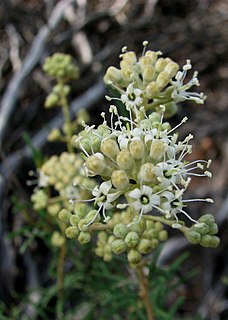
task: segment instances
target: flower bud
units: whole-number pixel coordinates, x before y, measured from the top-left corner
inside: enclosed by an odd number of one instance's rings
[[[149,83],[146,87],[146,96],[150,99],[154,98],[156,96],[160,93],[160,89],[156,81],[153,81]]]
[[[130,228],[131,231],[135,231],[136,233],[141,234],[143,233],[146,227],[146,223],[144,219],[141,219],[140,221],[132,225]],[[132,220],[135,221],[134,219],[136,219],[137,222],[138,218],[139,217],[136,217]]]
[[[168,238],[168,234],[166,230],[163,230],[159,232],[158,237],[159,241],[163,241],[162,242],[167,240]]]
[[[59,212],[58,216],[60,220],[67,223],[69,222],[72,215],[71,212],[65,209],[63,209]]]
[[[54,93],[50,93],[47,97],[45,101],[44,106],[47,108],[51,108],[57,105],[58,105],[59,99],[58,95]]]
[[[111,139],[106,139],[101,142],[101,151],[108,157],[112,159],[115,159],[116,156],[119,152],[120,151],[118,145],[116,141]]]
[[[139,174],[139,180],[141,181],[148,182],[152,182],[154,181],[156,177],[154,173],[154,165],[151,163],[145,163],[141,168]]]
[[[126,252],[127,247],[125,243],[122,239],[118,239],[114,240],[111,244],[111,246],[113,253],[118,254],[120,254],[124,252],[125,250]]]
[[[149,58],[150,57],[143,56],[139,58],[140,66],[143,73],[144,71],[147,67],[151,66],[151,62]]]
[[[128,253],[127,257],[129,262],[129,263],[134,265],[140,262],[142,258],[142,254],[138,251],[135,249],[131,249]]]
[[[158,246],[159,244],[159,243],[158,239],[153,239],[152,238],[151,243],[152,248],[154,248]]]
[[[106,73],[104,77],[104,82],[107,84],[109,84],[109,82],[114,82],[112,83],[120,82],[122,78],[121,71],[118,69],[112,66],[108,68]]]
[[[164,58],[160,58],[156,61],[155,66],[156,73],[157,72],[159,73],[162,72],[167,64],[167,62]]]
[[[202,216],[197,220],[201,223],[205,223],[209,225],[210,225],[215,222],[214,216],[210,214],[206,214]]]
[[[158,53],[154,51],[148,50],[147,52],[146,50],[145,57],[148,57],[150,60],[151,64],[153,64],[157,61]]]
[[[200,242],[200,246],[201,245],[204,247],[211,247],[211,246],[213,242],[213,236],[207,234],[203,234],[205,235],[202,235]]]
[[[133,73],[132,68],[125,68],[121,70],[123,79],[127,81],[131,81],[132,75]]]
[[[216,236],[212,236],[211,242],[210,245],[211,248],[217,248],[220,243],[220,238]]]
[[[121,190],[125,189],[128,185],[129,184],[129,180],[127,175],[125,171],[123,170],[116,170],[114,171],[113,172],[111,178],[112,183],[114,187]]]
[[[70,224],[73,226],[77,226],[80,220],[81,220],[79,216],[75,214],[72,214],[70,218]]]
[[[117,154],[117,156],[116,161],[120,168],[124,170],[130,170],[133,166],[134,163],[131,155],[129,151],[125,150],[121,151]]]
[[[79,229],[75,226],[72,226],[68,227],[65,231],[66,237],[70,239],[73,239],[78,237],[79,233]]]
[[[98,211],[96,210],[91,210],[86,216],[85,218],[86,222],[86,224],[88,224],[95,218],[95,220],[92,222],[99,222],[100,218],[100,214],[96,212]],[[94,217],[96,216],[96,218]]]
[[[113,230],[113,234],[118,238],[122,238],[121,239],[125,238],[126,234],[127,236],[128,230],[128,229],[126,225],[121,223],[117,224],[116,224]]]
[[[80,232],[79,237],[78,235],[78,240],[81,244],[85,244],[90,242],[91,240],[91,234],[88,232]]]
[[[156,82],[158,85],[159,89],[163,89],[169,82],[170,81],[170,77],[168,73],[164,71],[162,71],[158,76],[156,80]]]
[[[74,212],[78,217],[82,219],[83,218],[84,218],[87,213],[87,204],[85,203],[76,202],[76,204],[74,206]]]
[[[55,204],[48,205],[47,210],[50,215],[55,216],[58,214],[61,208],[61,207],[60,203],[53,203]]]
[[[147,254],[151,252],[152,251],[151,242],[150,240],[146,239],[141,239],[138,244],[137,246],[137,250],[141,253],[143,254]]]
[[[144,150],[145,148],[143,143],[141,139],[139,137],[138,139],[132,140],[130,143],[129,148],[130,154],[131,154],[133,158],[137,159],[141,159],[142,158],[144,154]]]
[[[201,238],[201,236],[199,232],[194,231],[190,231],[186,233],[186,237],[189,242],[193,244],[196,244],[200,242]]]
[[[199,224],[195,224],[192,228],[193,230],[198,232],[202,235],[208,234],[209,230],[209,226],[205,223],[201,223]]]
[[[179,69],[179,65],[173,61],[170,62],[165,66],[164,71],[169,74],[170,78],[173,78],[175,76]]]
[[[131,248],[136,246],[139,241],[139,237],[138,233],[137,233],[133,231],[131,232],[129,232],[126,236],[124,240],[127,245]]]
[[[51,238],[51,243],[53,246],[60,247],[64,244],[65,240],[65,239],[60,232],[56,231],[54,231]]]
[[[104,170],[106,168],[106,164],[104,158],[104,156],[100,153],[95,153],[95,154],[91,156],[86,159],[86,166],[90,172],[92,172],[94,174],[101,174]]]
[[[86,219],[81,219],[78,223],[78,227],[80,231],[85,231],[89,228],[86,226],[87,222]]]
[[[124,61],[125,61],[129,63],[130,64],[135,64],[137,62],[137,58],[135,52],[133,51],[129,51],[125,53],[122,55],[123,62]]]
[[[59,129],[57,128],[53,128],[49,134],[47,138],[48,141],[51,142],[59,140],[61,136],[61,133]]]
[[[209,233],[210,235],[214,235],[218,233],[218,225],[216,223],[212,223],[209,227]]]
[[[166,149],[166,145],[163,141],[156,139],[155,138],[151,144],[150,151],[150,157],[155,160],[158,161],[163,159]]]
[[[143,81],[147,83],[151,81],[153,78],[154,72],[154,68],[152,66],[148,66],[144,69],[143,74]]]

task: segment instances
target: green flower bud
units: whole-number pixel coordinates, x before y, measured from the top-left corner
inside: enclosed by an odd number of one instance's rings
[[[141,159],[143,157],[145,148],[144,144],[140,138],[133,140],[130,142],[129,149],[130,153],[134,159]]]
[[[74,213],[80,218],[84,218],[87,213],[88,208],[86,203],[75,202],[77,203],[74,206]]]
[[[31,197],[31,201],[35,204],[33,204],[35,210],[37,210],[42,209],[46,207],[48,202],[48,196],[45,192],[44,190],[40,190],[36,191]]]
[[[50,215],[54,216],[58,214],[61,208],[61,207],[60,203],[53,203],[55,204],[48,205],[47,210]]]
[[[104,157],[101,153],[95,153],[95,154],[91,156],[86,159],[86,166],[90,172],[91,171],[94,174],[101,174],[104,170],[106,167],[106,165]]]
[[[80,217],[76,216],[78,215],[72,214],[70,218],[70,224],[74,226],[77,226],[80,220],[81,220]]]
[[[158,239],[153,239],[152,238],[151,243],[152,248],[154,248],[158,246],[159,244],[159,243]]]
[[[80,232],[79,237],[78,235],[78,240],[81,244],[85,244],[90,242],[91,240],[91,234],[88,232]]]
[[[118,146],[117,142],[111,139],[106,139],[101,142],[101,151],[108,157],[112,159],[116,159],[115,158],[119,152],[120,151]]]
[[[201,223],[205,223],[209,225],[210,225],[215,222],[215,219],[213,215],[209,214],[206,214],[202,216],[197,220]]]
[[[59,129],[57,128],[53,128],[55,129],[52,129],[47,138],[48,141],[51,142],[59,140],[61,136],[61,133]]]
[[[147,254],[151,252],[152,251],[151,242],[150,240],[146,239],[141,239],[138,244],[137,246],[137,250],[141,253],[143,254]]]
[[[103,249],[99,247],[95,249],[95,254],[100,257],[103,257]]]
[[[141,168],[139,174],[139,180],[142,181],[140,180],[147,182],[152,182],[154,181],[156,177],[154,173],[154,165],[151,163],[145,163]]]
[[[125,238],[126,234],[127,236],[128,230],[128,229],[126,225],[121,223],[117,224],[116,224],[113,230],[113,234],[118,238],[122,238],[121,239]]]
[[[163,230],[163,224],[160,222],[155,222],[154,225],[155,230],[159,231]]]
[[[51,108],[59,104],[59,99],[58,95],[57,95],[54,93],[50,93],[47,97],[44,104],[45,108]]]
[[[142,258],[142,254],[138,251],[136,249],[132,249],[128,252],[127,256],[129,263],[134,265],[138,264],[141,260]]]
[[[163,230],[159,232],[158,237],[159,241],[163,241],[162,242],[167,240],[168,238],[168,234],[166,230]]]
[[[140,221],[134,224],[130,227],[130,231],[134,231],[139,234],[142,234],[146,228],[146,223],[144,219],[141,219]],[[138,217],[135,217],[133,220],[133,221],[138,220]]]
[[[139,237],[138,233],[134,232],[134,231],[130,232],[126,235],[126,236],[124,240],[125,242],[128,246],[128,247],[132,248],[136,246],[139,241]]]
[[[127,247],[125,243],[122,239],[117,239],[113,241],[111,245],[111,246],[113,253],[118,254],[120,254],[126,251]]]
[[[212,223],[209,227],[209,233],[210,235],[214,235],[218,233],[218,225],[216,223]]]
[[[204,236],[203,234],[200,241],[200,245],[204,246],[205,247],[211,247],[213,242],[213,236],[206,234]]]
[[[146,230],[143,234],[144,237],[148,239],[153,239],[158,237],[158,230],[152,229],[146,229]]]
[[[158,76],[156,80],[156,82],[158,85],[159,89],[163,89],[168,84],[170,80],[170,77],[168,73],[164,71],[162,71]]]
[[[112,255],[107,253],[105,255],[104,253],[103,260],[106,262],[110,262],[112,258]]]
[[[59,219],[60,220],[67,223],[69,222],[72,215],[71,212],[66,209],[62,209],[59,213],[58,215]]]
[[[117,154],[116,161],[120,168],[124,170],[131,170],[134,164],[132,157],[129,151],[125,150],[122,150]]]
[[[53,246],[60,247],[64,244],[65,240],[65,239],[61,234],[60,232],[56,231],[54,231],[51,238],[51,243]]]
[[[66,237],[70,239],[73,239],[78,237],[79,233],[79,229],[75,226],[72,226],[68,227],[65,231]]]
[[[192,229],[196,231],[202,235],[210,233],[209,232],[209,226],[205,223],[201,223],[199,224],[194,224],[196,225],[192,226]]]
[[[129,180],[127,175],[125,171],[123,170],[116,170],[114,171],[113,172],[111,178],[112,183],[114,187],[121,190],[125,189],[128,185],[129,184]]]
[[[95,220],[94,219],[94,223],[97,222],[101,221],[100,220],[100,216],[101,215],[97,214],[97,210],[94,210],[90,211],[86,216],[86,220],[85,218],[86,224],[89,224],[95,217],[96,216],[97,216]]]
[[[189,242],[193,244],[198,244],[200,242],[201,238],[201,237],[200,233],[199,233],[195,231],[190,231],[186,233],[186,237]]]
[[[211,242],[210,243],[210,247],[213,248],[217,248],[219,246],[220,242],[220,238],[216,236],[212,236]]]
[[[80,231],[85,231],[89,228],[86,226],[87,222],[86,219],[81,219],[78,223],[78,227]]]
[[[163,141],[156,139],[155,138],[151,144],[150,151],[150,157],[155,160],[158,161],[162,159],[163,159],[166,149],[166,145]]]

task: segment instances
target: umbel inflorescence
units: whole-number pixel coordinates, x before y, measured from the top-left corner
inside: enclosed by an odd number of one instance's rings
[[[161,58],[161,52],[146,51],[146,41],[142,55],[138,60],[135,53],[124,48],[121,56],[120,69],[109,67],[104,77],[105,84],[113,87],[117,93],[116,97],[105,96],[109,102],[117,100],[122,101],[122,109],[118,110],[114,104],[110,105],[108,111],[101,114],[103,121],[100,126],[82,124],[83,130],[78,132],[73,145],[81,150],[84,172],[88,179],[98,178],[96,186],[90,188],[91,199],[80,197],[79,193],[70,199],[71,207],[67,206],[59,212],[59,218],[67,226],[65,231],[68,238],[76,238],[82,243],[90,242],[93,233],[98,232],[98,239],[95,251],[97,255],[103,257],[105,261],[111,260],[113,254],[120,254],[126,252],[128,260],[132,266],[137,265],[141,260],[143,255],[150,253],[161,241],[165,241],[168,237],[165,225],[178,229],[182,232],[191,243],[209,247],[217,247],[220,239],[215,235],[219,231],[212,215],[206,214],[196,221],[189,213],[187,208],[188,202],[199,201],[213,202],[211,198],[201,199],[187,199],[185,193],[193,176],[199,176],[212,177],[209,168],[212,161],[198,160],[189,162],[186,157],[192,152],[191,139],[194,137],[190,134],[181,141],[178,136],[178,128],[187,121],[186,117],[176,126],[172,128],[170,123],[165,120],[177,112],[177,103],[187,100],[191,100],[200,104],[204,103],[205,97],[203,93],[189,92],[192,86],[199,85],[196,71],[189,81],[185,83],[186,74],[191,68],[191,64],[188,59],[181,72],[177,63],[168,58]],[[80,172],[78,172],[74,179],[74,187],[80,186]],[[191,222],[191,228],[185,225],[186,218]],[[49,169],[47,164],[44,169]]]

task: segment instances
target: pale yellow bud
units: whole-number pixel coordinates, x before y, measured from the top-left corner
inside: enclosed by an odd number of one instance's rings
[[[149,57],[143,56],[139,58],[140,66],[141,66],[141,70],[144,71],[146,67],[147,68],[149,66],[151,66],[151,62]]]
[[[132,77],[133,72],[132,69],[133,68],[125,68],[121,70],[123,78],[124,78],[124,80],[130,81]]]
[[[54,216],[58,214],[61,208],[61,207],[60,203],[56,203],[48,205],[47,210],[50,215]]]
[[[53,128],[49,134],[47,140],[51,142],[56,141],[61,137],[61,133],[59,129],[57,128]]]
[[[72,226],[68,227],[65,231],[66,237],[70,239],[73,239],[78,237],[79,233],[79,229],[75,226]]]
[[[167,65],[167,61],[163,58],[159,58],[156,62],[155,67],[156,72],[160,73],[160,72],[164,70],[165,66]]]
[[[81,244],[85,244],[90,242],[91,240],[91,234],[88,232],[80,232],[79,237],[78,235],[78,240]]]
[[[140,182],[141,180],[145,182],[150,182],[154,181],[154,180],[156,177],[154,173],[154,165],[151,163],[145,163],[141,168],[139,174],[139,178]]]
[[[137,249],[140,253],[145,254],[147,254],[151,252],[152,250],[151,241],[147,239],[141,239],[138,245],[137,244]]]
[[[126,252],[127,247],[125,243],[122,239],[117,239],[113,241],[111,245],[111,246],[113,253],[118,254],[120,254],[124,252],[125,250]]]
[[[129,180],[127,175],[125,171],[123,170],[117,170],[113,171],[111,178],[112,183],[115,188],[122,190],[126,188],[129,183]]]
[[[134,163],[131,155],[129,151],[125,150],[121,151],[120,151],[117,156],[116,161],[120,168],[124,169],[125,170],[130,170],[132,167]]]
[[[67,223],[69,222],[72,215],[71,212],[66,209],[62,209],[59,213],[58,216],[60,220]]]
[[[165,73],[166,71],[169,75],[171,79],[172,78],[175,76],[179,69],[179,65],[176,63],[172,61],[170,62],[165,66],[164,71]]]
[[[51,238],[51,243],[53,246],[60,247],[64,244],[65,240],[65,239],[61,234],[60,232],[56,231],[54,231]]]
[[[105,139],[107,140],[103,140],[101,144],[101,151],[108,157],[112,159],[115,159],[116,156],[119,152],[120,151],[118,145],[116,141],[111,139]]]
[[[145,68],[143,72],[143,80],[144,82],[148,82],[152,80],[154,75],[154,68],[151,66],[149,66]]]
[[[170,77],[168,73],[164,71],[162,71],[158,76],[156,80],[157,83],[159,88],[161,89],[165,87],[169,82],[170,81]]]
[[[101,174],[104,170],[106,167],[106,165],[104,157],[101,153],[97,153],[91,156],[86,159],[86,166],[88,169],[90,171],[94,174]]]
[[[107,85],[110,81],[111,82],[115,83],[121,81],[122,77],[121,72],[120,70],[112,66],[108,68],[106,73],[104,77],[104,81]]]
[[[140,138],[138,139],[136,139],[131,141],[129,146],[130,154],[131,154],[133,158],[137,159],[141,159],[142,158],[144,154],[144,150],[145,148],[144,144]]]
[[[125,61],[129,62],[127,63],[133,64],[137,62],[137,58],[135,52],[133,51],[129,51],[122,55],[122,59],[124,59],[120,62]]]
[[[142,258],[142,254],[138,251],[135,249],[131,249],[128,253],[127,257],[129,262],[130,263],[134,265],[140,262]]]
[[[155,139],[155,141],[154,139],[151,145],[150,152],[150,157],[157,161],[163,159],[166,149],[166,145],[163,141]]]
[[[156,81],[153,81],[149,83],[146,88],[146,96],[150,99],[154,97],[160,93],[160,89]]]
[[[149,58],[152,64],[153,64],[157,61],[158,53],[157,52],[148,50],[145,54],[145,56]]]

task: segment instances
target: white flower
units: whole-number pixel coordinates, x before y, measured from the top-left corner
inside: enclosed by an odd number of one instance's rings
[[[132,82],[130,85],[128,85],[126,92],[121,95],[121,100],[126,106],[127,110],[132,109],[141,105],[143,101],[141,97],[142,92],[140,89],[136,88],[135,89]]]
[[[187,64],[183,66],[183,71],[178,71],[177,75],[175,77],[176,81],[171,81],[172,86],[173,84],[174,90],[171,95],[175,102],[179,102],[187,100],[191,100],[194,101],[199,104],[203,104],[206,98],[206,96],[202,93],[191,92],[187,92],[187,90],[194,86],[194,85],[199,86],[199,82],[197,78],[198,73],[196,72],[195,71],[192,78],[188,83],[184,84],[183,82],[186,76],[188,70],[192,68],[190,60],[187,60]]]
[[[129,197],[136,200],[133,202],[131,202],[131,204],[136,210],[140,210],[140,214],[146,213],[152,210],[153,208],[154,207],[160,204],[160,198],[158,195],[154,194],[153,195],[153,190],[151,187],[144,185],[143,185],[141,189],[137,188],[136,188],[128,193]]]
[[[112,184],[110,180],[104,182],[99,186],[94,187],[94,188],[92,191],[92,193],[95,197],[95,202],[100,208],[101,206],[108,210],[114,207],[113,202],[119,197],[121,193],[120,191],[112,193],[110,191],[112,187]]]

